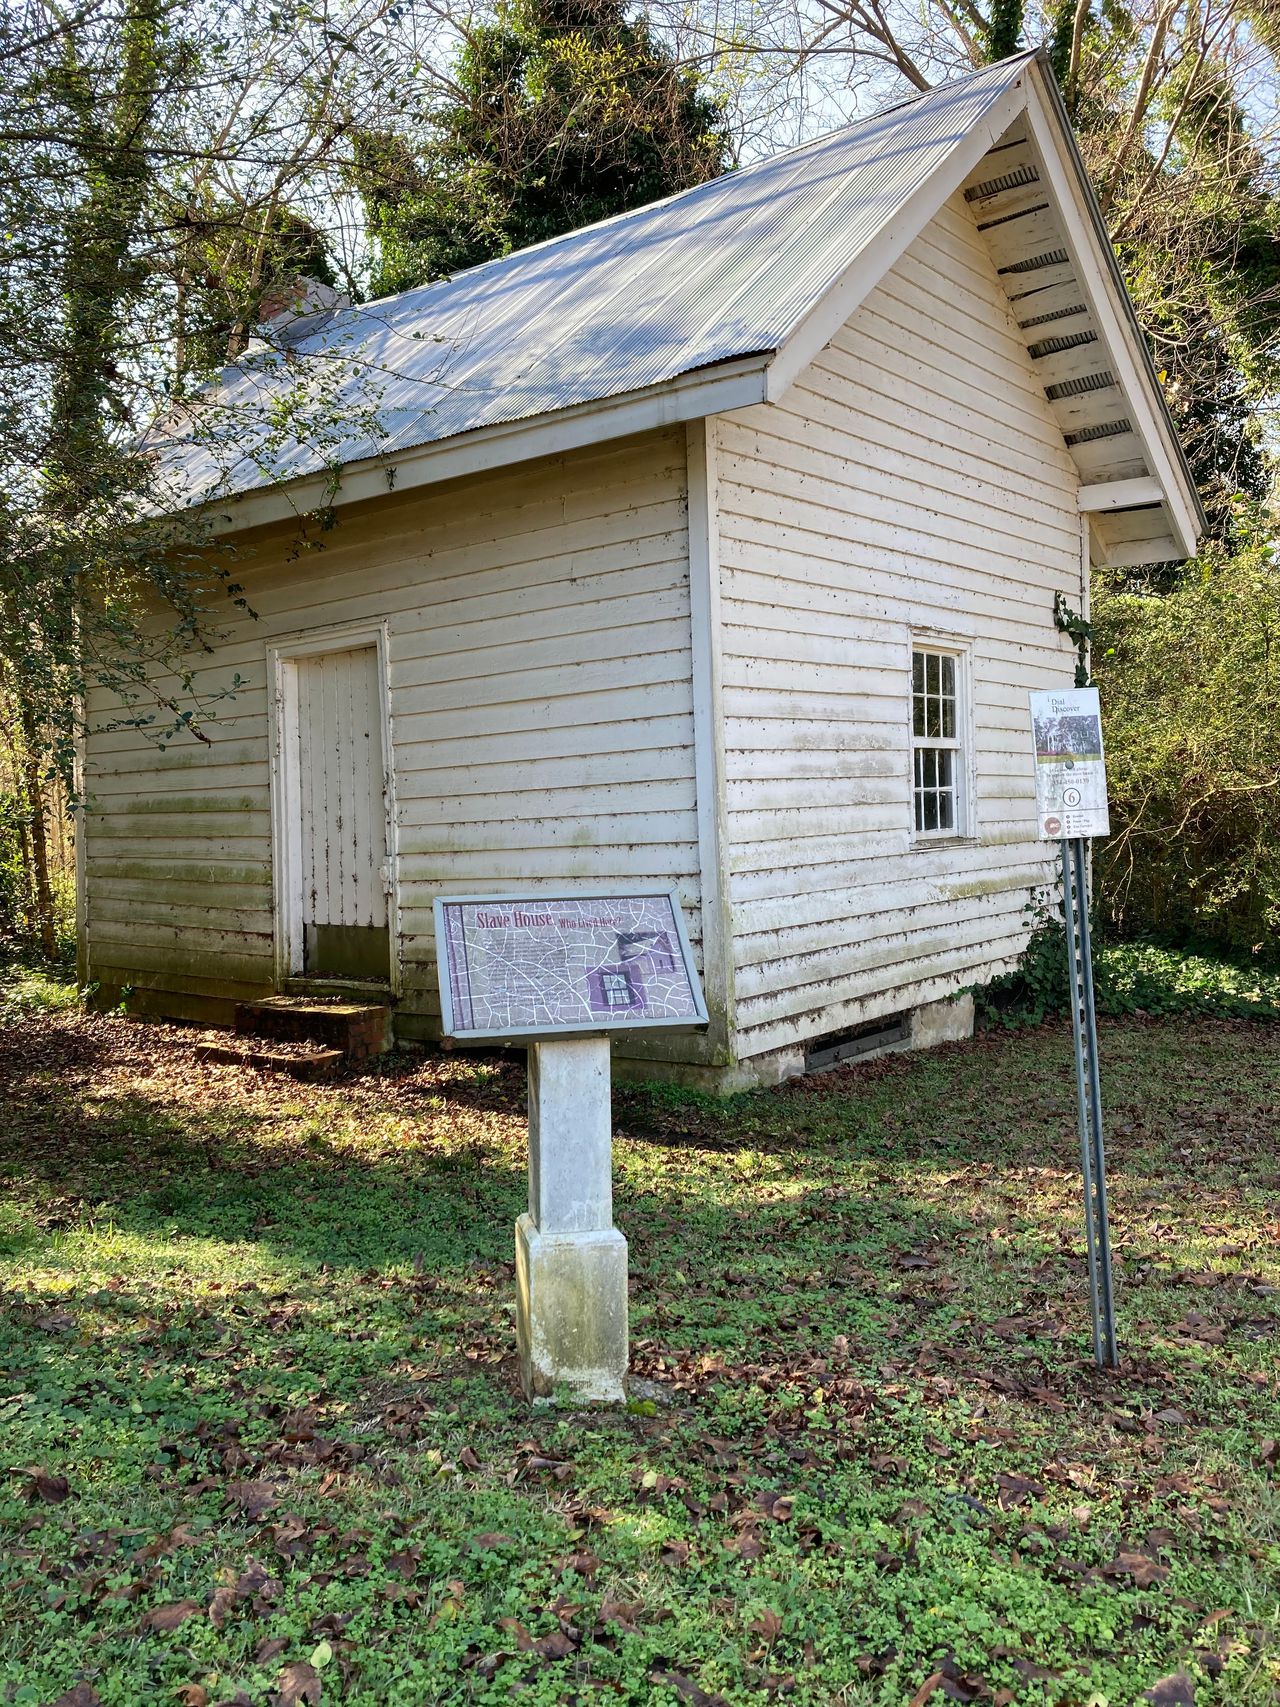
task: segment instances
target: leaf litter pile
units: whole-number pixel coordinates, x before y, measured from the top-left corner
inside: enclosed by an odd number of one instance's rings
[[[634,1397],[626,1412],[531,1411],[519,1396],[514,1357],[512,1222],[524,1203],[523,1071],[518,1060],[404,1055],[316,1086],[196,1060],[193,1032],[62,1012],[14,1022],[3,1034],[0,1373],[0,1703],[66,1707],[465,1703],[1021,1703],[1120,1707],[1280,1701],[1278,1368],[1280,1033],[1259,1024],[1125,1020],[1102,1032],[1123,1369],[1099,1374],[1089,1353],[1069,1038],[1057,1028],[864,1065],[720,1104],[653,1088],[616,1091],[616,1215],[631,1244]]]

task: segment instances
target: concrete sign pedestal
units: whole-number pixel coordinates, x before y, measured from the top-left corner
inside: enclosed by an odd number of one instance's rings
[[[529,1046],[529,1211],[516,1224],[517,1330],[523,1386],[529,1398],[547,1398],[562,1390],[578,1400],[617,1402],[624,1398],[628,1356],[626,1240],[612,1224],[610,1050],[608,1037],[540,1040]]]
[[[625,1398],[628,1351],[626,1240],[612,1224],[610,1034],[654,1029],[703,1030],[709,1021],[676,893],[670,891],[436,897],[434,908],[443,1036],[465,1041],[529,1044],[529,1208],[516,1225],[517,1329],[524,1392],[533,1400],[562,1394],[573,1401],[620,1402]]]

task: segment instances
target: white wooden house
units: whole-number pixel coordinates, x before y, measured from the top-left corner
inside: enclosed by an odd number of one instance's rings
[[[295,323],[288,364],[264,351],[226,373],[219,399],[244,422],[299,371],[319,371],[350,421],[337,448],[268,444],[226,476],[209,450],[174,436],[163,452],[183,503],[211,503],[255,614],[234,622],[199,677],[213,691],[238,672],[245,684],[208,727],[211,743],[155,744],[123,728],[88,737],[82,867],[83,974],[144,1011],[218,1021],[237,1001],[343,974],[391,987],[401,1036],[429,1040],[438,1021],[431,904],[437,893],[677,886],[713,1015],[709,1034],[620,1047],[641,1069],[736,1084],[798,1070],[846,1038],[924,1042],[963,1030],[968,1010],[944,999],[1013,962],[1026,938],[1025,905],[1055,851],[1036,840],[1026,691],[1071,681],[1075,655],[1054,623],[1054,595],[1087,605],[1089,566],[1175,559],[1195,550],[1203,516],[1045,63],[1022,55],[794,151],[657,204],[396,298]],[[323,551],[296,553],[298,514],[331,503]]]

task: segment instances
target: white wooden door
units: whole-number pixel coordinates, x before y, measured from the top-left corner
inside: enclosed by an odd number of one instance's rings
[[[378,655],[374,645],[296,658],[297,780],[293,792],[300,818],[298,833],[301,931],[295,934],[302,962],[294,969],[315,977],[388,978],[390,966],[387,885],[387,814]]]

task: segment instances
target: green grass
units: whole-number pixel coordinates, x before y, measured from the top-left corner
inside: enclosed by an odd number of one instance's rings
[[[0,1024],[7,1024],[25,1015],[76,1011],[81,1005],[81,995],[74,983],[68,982],[67,976],[46,966],[18,961],[6,965],[0,962]]]
[[[397,1707],[431,1703],[1013,1703],[1134,1707],[1147,1699],[1262,1707],[1280,1692],[1277,1331],[1280,1036],[1271,1026],[1210,1020],[1105,1021],[1102,1033],[1123,1370],[1100,1374],[1089,1358],[1069,1039],[1057,1026],[868,1065],[722,1104],[639,1089],[616,1097],[616,1215],[631,1244],[633,1367],[662,1397],[622,1413],[531,1412],[519,1395],[514,1366],[512,1222],[525,1201],[521,1070],[513,1063],[402,1058],[340,1083],[309,1088],[195,1060],[189,1035],[51,1007],[4,1030],[0,1314],[0,1703],[136,1704],[313,1700]]]

